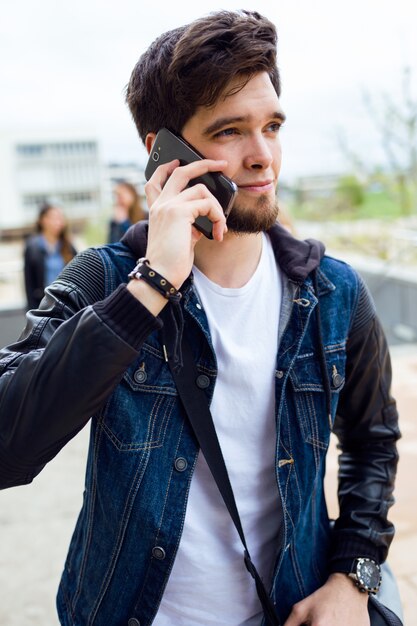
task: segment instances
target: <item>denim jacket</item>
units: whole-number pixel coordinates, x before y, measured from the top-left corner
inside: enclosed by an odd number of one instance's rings
[[[28,313],[27,327],[19,341],[0,352],[0,487],[29,483],[44,466],[91,418],[91,433],[83,504],[71,542],[57,598],[59,618],[64,626],[147,626],[153,623],[180,541],[189,490],[199,448],[185,416],[168,366],[160,318],[155,318],[125,289],[126,276],[146,247],[146,225],[134,226],[123,242],[82,252],[47,291],[40,309]],[[349,571],[353,558],[364,555],[383,562],[394,533],[388,520],[397,461],[396,441],[399,436],[395,404],[390,395],[390,363],[386,343],[367,290],[355,271],[344,263],[326,256],[314,242],[299,242],[277,225],[269,232],[283,276],[283,293],[275,376],[276,410],[276,475],[283,521],[271,591],[280,619],[284,622],[294,604],[323,584],[331,571]],[[208,400],[212,398],[217,372],[207,320],[190,278],[183,286],[182,313],[200,375],[204,376]],[[324,495],[325,458],[332,429],[338,437],[341,451],[339,477],[340,516],[331,532]]]

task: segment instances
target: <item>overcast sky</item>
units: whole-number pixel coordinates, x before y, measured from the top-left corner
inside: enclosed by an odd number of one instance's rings
[[[364,109],[361,94],[365,88],[372,93],[399,92],[401,88],[401,70],[406,65],[417,68],[417,3],[409,0],[352,0],[345,2],[330,0],[253,0],[240,4],[226,0],[221,3],[155,0],[116,0],[72,0],[66,3],[53,0],[6,0],[2,5],[0,28],[0,129],[79,128],[99,138],[103,159],[117,161],[142,160],[143,153],[123,97],[123,91],[135,62],[153,39],[161,33],[216,9],[248,8],[260,11],[276,23],[279,40],[279,65],[283,83],[282,104],[288,118],[282,136],[284,154],[283,178],[303,174],[341,171],[345,165],[336,141],[337,130],[341,127],[352,145],[370,159],[378,160],[377,140]]]

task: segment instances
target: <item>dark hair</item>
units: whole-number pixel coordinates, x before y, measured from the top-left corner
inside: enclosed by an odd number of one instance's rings
[[[36,232],[41,233],[42,233],[43,229],[42,222],[43,218],[51,209],[56,208],[51,204],[47,202],[44,202],[39,206],[37,219],[35,223],[35,228]]]
[[[67,226],[65,225],[61,231],[59,235],[59,240],[61,244],[61,253],[66,265],[74,256],[74,249],[69,238]],[[37,218],[35,226],[37,232],[42,234],[43,228],[42,221],[44,216],[50,211],[59,207],[51,203],[47,202],[43,202],[39,209]]]
[[[133,70],[126,92],[126,100],[143,143],[149,132],[156,132],[164,126],[180,134],[183,127],[199,106],[212,106],[221,94],[230,95],[242,89],[254,74],[264,71],[268,73],[276,93],[280,96],[280,80],[276,60],[277,36],[275,26],[257,12],[241,11],[219,11],[161,35],[140,58]],[[242,82],[231,92],[225,92],[228,84],[237,76],[242,78]]]
[[[133,224],[141,220],[145,219],[146,213],[142,207],[141,199],[135,186],[127,181],[123,180],[118,180],[116,184],[116,190],[118,186],[119,187],[123,187],[129,190],[132,195],[132,202],[128,210],[128,215],[129,221]]]

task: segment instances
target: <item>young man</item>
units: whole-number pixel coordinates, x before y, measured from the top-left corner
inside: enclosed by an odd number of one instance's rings
[[[366,288],[355,272],[344,263],[324,256],[323,246],[315,241],[299,242],[277,223],[276,190],[281,161],[279,130],[285,118],[279,103],[280,84],[276,61],[276,34],[273,25],[257,13],[221,12],[162,35],[139,60],[128,86],[127,99],[141,137],[150,152],[157,130],[167,126],[190,143],[207,158],[183,167],[176,161],[158,167],[146,187],[150,223],[133,226],[121,243],[82,252],[47,291],[40,310],[30,312],[22,339],[2,352],[0,458],[2,487],[28,483],[93,416],[83,507],[73,536],[58,595],[59,617],[62,625],[260,625],[263,617],[253,580],[245,568],[240,541],[187,420],[168,365],[173,358],[181,368],[181,318],[200,374],[190,383],[206,390],[251,555],[268,589],[282,625],[367,626],[367,597],[351,579],[362,557],[373,574],[385,559],[394,529],[387,519],[397,461],[397,414],[390,393],[390,365],[386,343]],[[331,429],[339,436],[341,450],[339,480],[340,516],[331,532],[323,492],[326,453]],[[238,194],[226,226],[222,208],[204,185],[187,186],[194,177],[220,170],[237,184]],[[182,293],[180,309],[154,288],[149,267]],[[214,240],[208,240],[192,226],[197,217],[206,215],[213,224]],[[143,257],[139,278],[128,279],[139,257]],[[175,349],[166,349],[167,335]],[[370,582],[360,584],[368,592]]]

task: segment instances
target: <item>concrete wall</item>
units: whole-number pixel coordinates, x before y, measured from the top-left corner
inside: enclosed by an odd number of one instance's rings
[[[363,270],[359,271],[369,288],[375,301],[378,315],[384,327],[390,345],[394,345],[404,343],[417,342],[417,281],[383,275]]]
[[[11,309],[7,310],[0,310],[0,346],[2,347],[11,343],[17,339],[24,328],[25,322],[25,311],[21,309]]]

